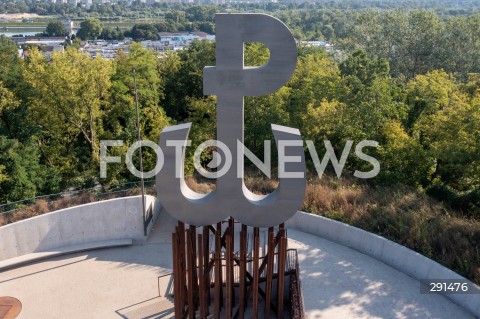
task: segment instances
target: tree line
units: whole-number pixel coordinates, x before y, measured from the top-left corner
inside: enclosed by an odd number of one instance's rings
[[[278,10],[293,10],[332,9],[344,11],[373,9],[378,10],[407,9],[423,9],[434,10],[441,14],[456,15],[472,14],[472,10],[479,10],[479,3],[475,1],[463,0],[459,1],[447,0],[346,0],[311,2],[288,2],[280,1],[276,3],[269,2],[259,3],[230,3],[222,5],[214,5],[214,1],[202,5],[182,3],[158,3],[148,4],[139,0],[133,1],[120,0],[115,3],[93,3],[88,9],[79,4],[75,6],[70,4],[31,0],[0,0],[0,13],[36,13],[40,15],[50,15],[55,14],[73,17],[85,17],[91,15],[110,17],[146,17],[155,16],[167,10],[172,9],[182,11],[192,7],[203,7],[218,8],[222,10],[232,9],[249,11],[254,10],[260,10],[272,12]]]
[[[408,81],[417,75],[440,69],[453,74],[465,82],[468,78],[468,73],[480,73],[480,14],[458,15],[449,14],[443,17],[431,10],[386,10],[382,11],[366,10],[345,10],[319,9],[305,10],[301,9],[277,10],[272,9],[272,13],[287,25],[298,40],[315,40],[322,39],[335,45],[338,50],[335,58],[337,62],[345,59],[347,54],[360,50],[366,52],[370,59],[386,59],[390,67],[389,72],[392,77]],[[215,13],[222,12],[221,8],[195,5],[186,7],[185,11],[170,9],[152,23],[137,23],[130,29],[125,31],[92,17],[83,20],[80,24],[81,28],[77,35],[82,40],[98,39],[113,40],[122,40],[127,37],[137,40],[158,40],[158,32],[201,31],[211,34],[215,34],[214,19]],[[49,24],[46,35],[66,34],[66,30],[55,21]]]
[[[0,36],[0,202],[6,202],[59,191],[68,187],[87,188],[98,183],[105,185],[132,180],[124,165],[109,164],[108,179],[99,179],[99,141],[106,139],[125,140],[124,146],[109,148],[109,155],[124,156],[127,149],[136,139],[133,69],[136,73],[141,117],[140,125],[143,138],[157,142],[162,128],[175,123],[192,122],[192,147],[188,149],[188,156],[192,155],[195,146],[206,140],[215,138],[216,98],[203,96],[202,82],[204,65],[215,65],[215,43],[197,41],[179,53],[168,53],[160,58],[137,43],[133,43],[128,54],[120,51],[116,59],[93,58],[73,47],[67,48],[64,53],[55,53],[50,63],[34,48],[23,61],[18,57],[16,45],[6,37]],[[374,185],[409,185],[426,190],[434,196],[449,199],[451,205],[471,214],[478,214],[480,187],[480,75],[471,73],[464,80],[441,69],[418,74],[409,79],[393,77],[388,59],[372,58],[364,51],[352,51],[341,63],[323,50],[300,47],[297,68],[288,84],[273,94],[262,97],[247,97],[245,103],[245,145],[262,158],[264,140],[271,139],[270,123],[298,127],[305,139],[313,140],[321,157],[325,151],[324,140],[330,140],[339,158],[347,140],[360,141],[366,139],[379,141],[379,147],[368,151],[381,162],[381,174],[369,181]],[[268,61],[269,51],[259,43],[246,44],[245,65],[260,65]],[[353,155],[348,157],[345,174],[356,169],[371,170],[367,162],[359,161]],[[144,156],[146,171],[155,165],[155,154],[147,151]],[[187,164],[187,173],[193,173],[192,164]]]

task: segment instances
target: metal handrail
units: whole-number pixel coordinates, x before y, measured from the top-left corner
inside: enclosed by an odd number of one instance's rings
[[[292,269],[290,277],[290,288],[289,286],[291,305],[291,319],[301,319],[305,318],[304,303],[301,285],[301,282],[298,259],[297,252],[295,249],[295,255],[293,259],[289,261],[294,263],[294,269]]]
[[[24,208],[30,206],[26,204],[34,205],[37,200],[44,199],[50,199],[52,201],[69,196],[85,193],[90,193],[98,197],[121,193],[136,188],[135,186],[121,189],[116,188],[128,185],[138,185],[140,182],[126,182],[126,183],[110,185],[109,188],[115,190],[99,193],[95,193],[103,188],[102,186],[93,187],[93,188],[75,190],[45,195],[42,195],[18,201],[2,204],[0,206],[0,214],[4,214],[13,213]],[[145,181],[145,183],[154,184],[155,180],[148,180],[150,181]],[[16,206],[17,205],[23,205],[12,209],[8,209],[12,206]]]

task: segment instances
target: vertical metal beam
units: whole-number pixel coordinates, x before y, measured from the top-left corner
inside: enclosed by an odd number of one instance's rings
[[[229,224],[230,232],[232,239],[232,249],[231,247],[232,253],[231,273],[231,276],[230,274],[232,282],[233,283],[234,281],[234,265],[233,261],[235,246],[235,222],[234,218],[231,217],[229,220]],[[235,301],[235,292],[233,288],[233,284],[232,285],[231,293],[232,295],[232,300]]]
[[[260,247],[259,232],[259,228],[255,226],[254,231],[254,245],[253,268],[253,308],[252,319],[258,319],[259,299],[259,258],[260,258],[259,253]]]
[[[270,317],[272,289],[273,275],[273,267],[275,252],[275,244],[274,231],[273,227],[269,227],[268,232],[268,240],[267,244],[268,248],[266,259],[267,258],[266,290],[265,307],[265,319],[269,319]]]
[[[215,236],[215,250],[214,271],[215,275],[214,292],[214,319],[220,319],[221,297],[222,282],[221,281],[221,272],[222,270],[220,254],[221,250],[221,224],[220,226],[220,231],[217,224],[217,230]]]
[[[239,274],[240,272],[240,279],[239,288],[240,292],[239,301],[239,318],[244,319],[244,315],[246,303],[246,265],[247,243],[247,226],[242,224],[242,229],[240,235],[240,266],[239,264],[240,269]]]
[[[232,319],[232,307],[234,302],[232,293],[233,291],[233,240],[231,232],[231,228],[229,232],[226,236],[226,255],[225,253],[226,261],[226,310],[225,308],[226,315],[226,319]]]
[[[217,233],[219,234],[220,240],[220,249],[219,247],[220,252],[220,256],[219,263],[220,270],[219,274],[220,278],[219,284],[220,282],[220,305],[222,309],[224,305],[224,299],[223,280],[223,267],[222,250],[223,244],[224,244],[222,240],[223,236],[222,231],[222,223],[220,222],[221,223],[217,223]]]
[[[175,318],[182,318],[182,312],[181,303],[182,295],[181,291],[182,291],[180,276],[180,267],[178,255],[178,248],[179,244],[178,231],[172,234],[172,243],[173,265],[174,287],[174,300]]]
[[[281,238],[279,242],[278,265],[278,280],[277,289],[278,293],[277,304],[277,319],[283,319],[283,313],[284,307],[283,309],[284,298],[285,276],[287,245],[287,240],[285,236],[285,230],[283,229],[283,233]]]
[[[203,281],[204,279],[204,286],[207,304],[206,313],[207,317],[209,315],[210,295],[210,273],[207,269],[208,266],[210,261],[210,245],[209,241],[210,235],[210,231],[209,226],[204,226],[203,229],[203,241],[204,265],[205,269],[204,276]]]
[[[198,283],[197,266],[197,261],[196,232],[196,226],[192,225],[190,225],[190,240],[192,244],[192,248],[190,258],[192,258],[193,269],[192,273],[193,279],[193,288],[192,295],[197,296],[194,300],[194,310],[195,312],[198,308]]]
[[[195,311],[194,290],[194,272],[196,271],[195,266],[193,262],[193,254],[194,256],[193,250],[194,246],[191,239],[192,229],[188,229],[187,232],[187,281],[188,287],[187,291],[188,307],[188,313],[189,319],[195,319]]]
[[[206,284],[205,280],[205,273],[206,273],[205,269],[204,258],[203,241],[203,237],[206,234],[199,234],[198,237],[198,277],[200,278],[199,283],[199,311],[200,319],[207,319],[207,309],[208,305],[207,305],[205,285]]]
[[[185,240],[185,224],[182,222],[178,222],[177,233],[178,233],[179,241],[178,239],[179,244],[177,252],[179,259],[179,283],[181,288],[180,293],[180,305],[183,312],[186,304],[186,278],[185,251],[186,247]]]

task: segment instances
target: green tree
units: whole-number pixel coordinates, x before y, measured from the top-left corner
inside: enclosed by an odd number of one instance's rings
[[[395,120],[387,120],[381,126],[378,140],[379,144],[378,151],[376,156],[381,164],[381,169],[379,175],[375,180],[383,184],[392,185],[399,183],[414,186],[425,186],[429,184],[431,175],[433,174],[435,165],[435,160],[423,146],[418,141],[407,134],[401,123]]]
[[[13,110],[19,107],[20,101],[15,97],[14,93],[9,90],[3,86],[3,82],[0,81],[0,134],[5,135],[9,135],[9,132],[16,129],[15,127],[15,123],[12,122],[10,116]]]
[[[445,31],[438,44],[438,63],[435,68],[442,68],[448,72],[453,74],[462,80],[467,80],[469,72],[480,72],[480,67],[478,62],[480,58],[480,15],[474,15],[466,17],[449,17],[445,22]]]
[[[329,41],[333,39],[335,35],[335,33],[334,28],[330,25],[325,25],[322,29],[322,33],[325,37],[325,39]]]
[[[64,53],[54,53],[52,61],[47,63],[39,51],[31,50],[25,76],[27,81],[34,89],[35,97],[31,99],[29,107],[32,121],[41,131],[40,142],[42,153],[49,163],[59,168],[67,179],[73,177],[80,172],[97,169],[96,165],[99,155],[99,137],[103,131],[103,126],[102,122],[104,111],[108,106],[111,85],[110,78],[113,72],[112,63],[100,57],[92,58],[87,54],[69,47]]]
[[[325,99],[316,104],[309,104],[306,111],[303,115],[303,121],[304,125],[301,129],[302,135],[305,139],[314,141],[314,144],[320,147],[323,143],[324,140],[330,140],[333,142],[337,142],[343,134],[342,130],[348,125],[346,118],[343,116],[346,111],[346,105],[336,100],[328,101]]]
[[[329,101],[338,100],[338,97],[342,91],[342,86],[340,74],[338,67],[331,58],[317,54],[309,54],[299,58],[296,69],[291,79],[287,84],[290,91],[287,103],[285,107],[290,115],[290,122],[292,126],[302,128],[305,123],[304,113],[306,114],[308,106],[315,106],[319,104],[324,100]]]
[[[0,81],[3,81],[4,85],[8,88],[12,89],[18,87],[18,82],[21,75],[21,61],[18,54],[18,48],[16,44],[9,38],[4,35],[0,35]]]
[[[190,45],[179,53],[180,63],[170,59],[175,71],[173,76],[164,77],[164,95],[162,103],[168,116],[175,120],[182,120],[189,116],[187,107],[189,99],[193,98],[197,99],[203,97],[203,68],[206,66],[211,66],[215,65],[215,44],[207,41],[200,41],[196,40]]]
[[[138,97],[139,103],[142,115],[141,127],[144,136],[155,141],[158,140],[160,132],[169,122],[164,110],[159,103],[163,97],[163,83],[161,75],[159,72],[159,61],[153,52],[142,47],[141,43],[133,43],[129,48],[130,53],[126,54],[121,51],[115,61],[115,72],[112,78],[113,84],[113,97],[115,108],[122,108],[126,113],[125,118],[129,124],[134,118],[135,113],[134,92],[134,80],[133,73],[135,69]]]
[[[480,186],[480,104],[471,105],[466,103],[459,103],[457,104],[452,104],[440,110],[434,114],[428,116],[428,120],[422,122],[422,126],[419,128],[425,136],[424,143],[432,156],[436,159],[436,169],[434,174],[435,182],[441,182],[450,186],[459,191],[477,190]]]
[[[479,122],[480,110],[476,92],[473,92],[473,98],[461,91],[460,87],[453,76],[443,71],[434,71],[424,75],[419,75],[406,86],[409,108],[409,115],[407,123],[413,135],[435,160],[435,170],[432,176],[432,183],[443,183],[459,191],[471,190],[480,186],[480,150],[478,141],[480,129]]]
[[[346,38],[338,42],[339,46],[350,52],[361,50],[367,52],[368,57],[374,59],[387,59],[391,67],[391,75],[408,79],[412,79],[418,74],[424,74],[437,68],[442,60],[439,47],[445,37],[444,24],[434,12],[423,10],[414,10],[407,12],[400,11],[390,12],[377,12],[369,10],[353,16],[349,25]]]
[[[80,29],[77,33],[77,37],[81,38],[82,40],[97,39],[101,34],[103,30],[103,25],[100,20],[93,18],[87,18],[86,20],[82,21],[80,25]]]
[[[8,180],[8,176],[5,173],[5,169],[7,168],[3,165],[0,165],[0,183],[4,182]]]
[[[377,77],[387,77],[389,73],[389,65],[387,60],[383,59],[370,59],[364,51],[356,51],[346,60],[339,65],[340,70],[343,76],[353,82],[350,86],[354,85],[365,86],[370,86]]]
[[[127,140],[127,144],[133,143],[137,138],[135,103],[134,92],[134,70],[135,73],[140,114],[140,126],[142,138],[157,142],[163,128],[170,124],[170,120],[161,106],[160,102],[163,96],[163,82],[159,70],[159,61],[153,52],[142,47],[141,43],[134,43],[129,47],[130,55],[120,51],[115,61],[115,71],[112,77],[111,109],[106,112],[105,121],[106,131],[104,137]],[[143,153],[144,157],[145,171],[150,171],[155,165],[157,156],[146,147]],[[110,180],[121,178],[109,173]],[[120,169],[117,174],[125,174]],[[134,157],[135,164],[138,158]]]
[[[436,71],[436,70],[424,75],[419,75],[408,83],[406,89],[408,109],[407,128],[411,129],[419,122],[429,121],[428,116],[453,104],[462,103],[466,100],[466,96],[460,91],[453,76],[443,71]]]
[[[11,138],[17,139],[23,142],[35,133],[35,129],[29,124],[27,119],[28,113],[26,105],[31,96],[31,89],[24,79],[23,64],[23,60],[19,58],[18,52],[18,48],[15,43],[8,38],[0,34],[0,93],[2,101],[0,101],[1,106],[0,109],[0,133]]]
[[[413,78],[418,74],[423,74],[435,68],[436,58],[435,53],[443,30],[443,26],[438,16],[434,13],[430,11],[413,11],[408,18],[408,28],[405,37],[405,45],[399,53],[400,58],[398,63],[399,71],[408,78]]]
[[[124,39],[124,35],[123,33],[118,27],[114,29],[112,28],[107,27],[103,28],[100,38],[104,39],[105,40],[122,40]]]
[[[155,26],[151,24],[135,24],[127,35],[128,36],[134,39],[139,40],[156,40],[158,39],[157,30]]]
[[[49,194],[59,191],[60,180],[58,172],[50,167],[40,164],[40,155],[37,147],[32,143],[23,144],[16,140],[0,136],[0,202],[10,202],[30,198],[43,193]]]
[[[389,67],[388,62],[384,59],[369,59],[363,51],[356,51],[348,59],[340,64],[340,69],[343,76],[343,80],[345,89],[343,94],[339,95],[339,99],[347,105],[347,111],[344,115],[348,120],[349,125],[345,128],[345,132],[349,132],[350,138],[359,140],[367,138],[374,139],[378,138],[378,133],[383,121],[390,119],[403,121],[406,115],[406,110],[403,93],[396,81],[389,76]]]
[[[57,20],[58,21],[53,21],[48,23],[45,33],[48,35],[46,36],[55,37],[64,36],[68,35],[68,32],[62,22]]]
[[[189,116],[184,121],[192,123],[191,130],[189,134],[189,137],[192,141],[191,147],[188,147],[186,151],[185,173],[190,175],[194,173],[193,160],[193,155],[196,148],[202,143],[208,140],[216,140],[216,98],[212,96],[200,98],[187,98]],[[205,152],[202,155],[202,160],[207,161],[211,160],[211,153]]]
[[[289,95],[290,91],[288,87],[284,87],[279,90],[266,96],[245,97],[245,105],[244,116],[245,130],[244,134],[245,140],[245,145],[254,153],[261,158],[263,157],[263,144],[265,140],[274,140],[271,128],[271,124],[286,125],[290,123],[290,116],[287,110],[287,104],[289,100]],[[276,154],[276,152],[272,152],[272,154]]]

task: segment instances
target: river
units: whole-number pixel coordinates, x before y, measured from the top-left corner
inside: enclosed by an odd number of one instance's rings
[[[10,26],[4,27],[6,26],[1,26],[0,29],[0,35],[4,35],[8,37],[12,37],[14,35],[19,35],[21,34],[25,36],[34,36],[45,31],[45,27],[20,27]]]
[[[13,35],[17,35],[21,34],[25,36],[35,36],[37,34],[42,32],[43,31],[33,32],[30,31],[26,32],[7,32],[2,32],[0,28],[0,35],[4,35],[8,37],[12,37]]]

